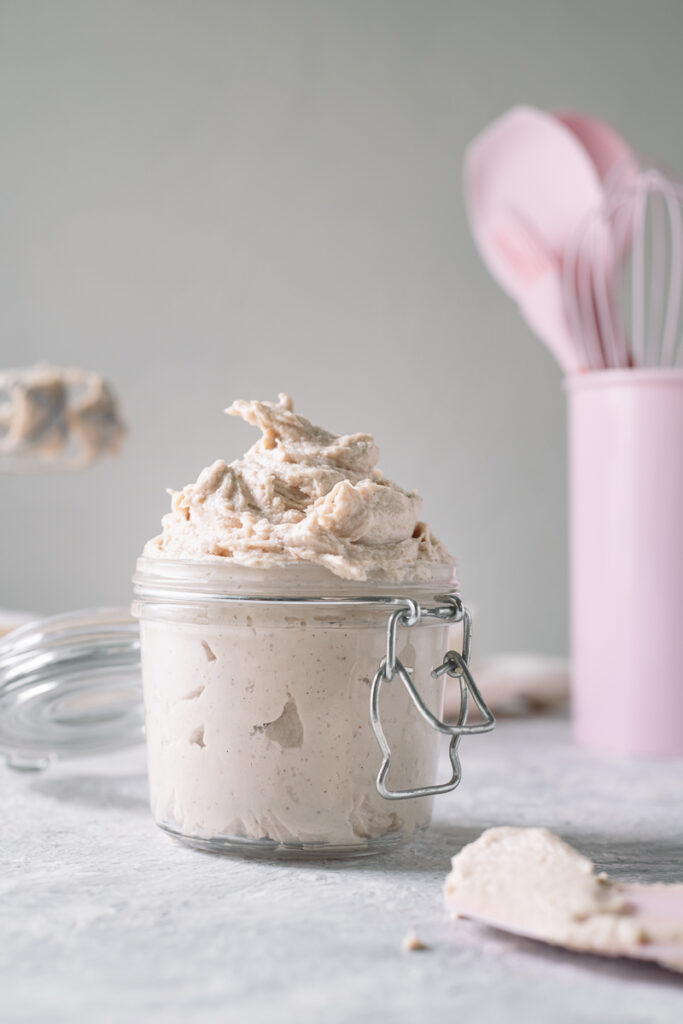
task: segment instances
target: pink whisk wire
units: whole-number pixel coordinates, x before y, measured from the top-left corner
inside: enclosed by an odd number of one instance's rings
[[[679,333],[683,279],[683,184],[673,181],[656,169],[643,170],[628,187],[608,189],[603,203],[585,219],[576,232],[566,252],[563,273],[565,307],[569,327],[577,343],[583,347],[586,365],[591,370],[648,365],[675,366],[683,350]],[[628,325],[623,321],[626,285],[630,285],[630,312]]]

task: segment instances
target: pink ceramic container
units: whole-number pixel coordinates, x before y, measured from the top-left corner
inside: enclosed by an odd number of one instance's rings
[[[649,755],[683,755],[683,370],[650,368],[601,371],[568,377],[570,484],[572,708],[575,737],[580,743],[600,750]]]

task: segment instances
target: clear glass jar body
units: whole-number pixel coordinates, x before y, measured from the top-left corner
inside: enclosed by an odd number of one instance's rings
[[[387,621],[403,598],[434,604],[451,586],[451,567],[437,566],[429,582],[378,587],[338,580],[328,572],[312,566],[263,571],[208,563],[172,563],[155,558],[138,561],[134,613],[139,617],[151,805],[155,821],[171,834],[205,849],[330,856],[374,853],[406,840],[430,823],[432,798],[386,800],[375,787],[382,756],[370,722],[370,686],[386,650]],[[394,790],[434,784],[439,736],[419,715],[398,678],[384,686],[381,699],[382,724],[392,751],[391,785]],[[433,714],[442,715],[444,682],[430,674],[448,648],[449,624],[430,618],[414,628],[399,630],[397,654],[413,670],[422,698]]]

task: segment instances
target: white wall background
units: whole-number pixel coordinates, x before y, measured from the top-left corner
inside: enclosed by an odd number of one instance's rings
[[[166,485],[182,486],[211,459],[236,457],[256,435],[220,412],[233,397],[267,397],[288,389],[304,414],[338,432],[371,430],[380,442],[384,472],[423,492],[429,521],[458,557],[464,592],[479,607],[479,649],[524,648],[559,652],[566,648],[566,514],[564,404],[559,371],[482,268],[468,235],[461,196],[461,157],[466,144],[485,124],[517,101],[591,111],[613,122],[636,146],[682,170],[683,4],[678,0],[466,0],[371,0],[236,2],[229,0],[6,0],[0,3],[0,366],[24,365],[38,359],[97,368],[112,378],[123,400],[131,434],[124,455],[74,477],[0,478],[0,605],[48,611],[102,603],[127,603],[133,559],[167,507]]]

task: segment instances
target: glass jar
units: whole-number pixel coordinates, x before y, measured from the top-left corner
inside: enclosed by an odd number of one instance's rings
[[[488,731],[494,723],[468,671],[470,623],[457,593],[451,566],[434,565],[428,580],[407,584],[373,584],[340,580],[321,567],[305,564],[262,571],[214,560],[198,562],[140,558],[134,578],[133,614],[139,619],[151,809],[158,826],[174,836],[200,849],[307,856],[361,855],[378,852],[409,839],[430,823],[433,794],[454,788],[460,779],[457,745],[462,733]],[[451,726],[441,722],[445,674],[459,677],[462,697],[459,720]],[[439,733],[450,734],[452,778],[436,785]],[[450,633],[455,623],[464,623],[464,653],[448,651]],[[484,717],[475,725],[467,724],[468,696],[472,694]]]

